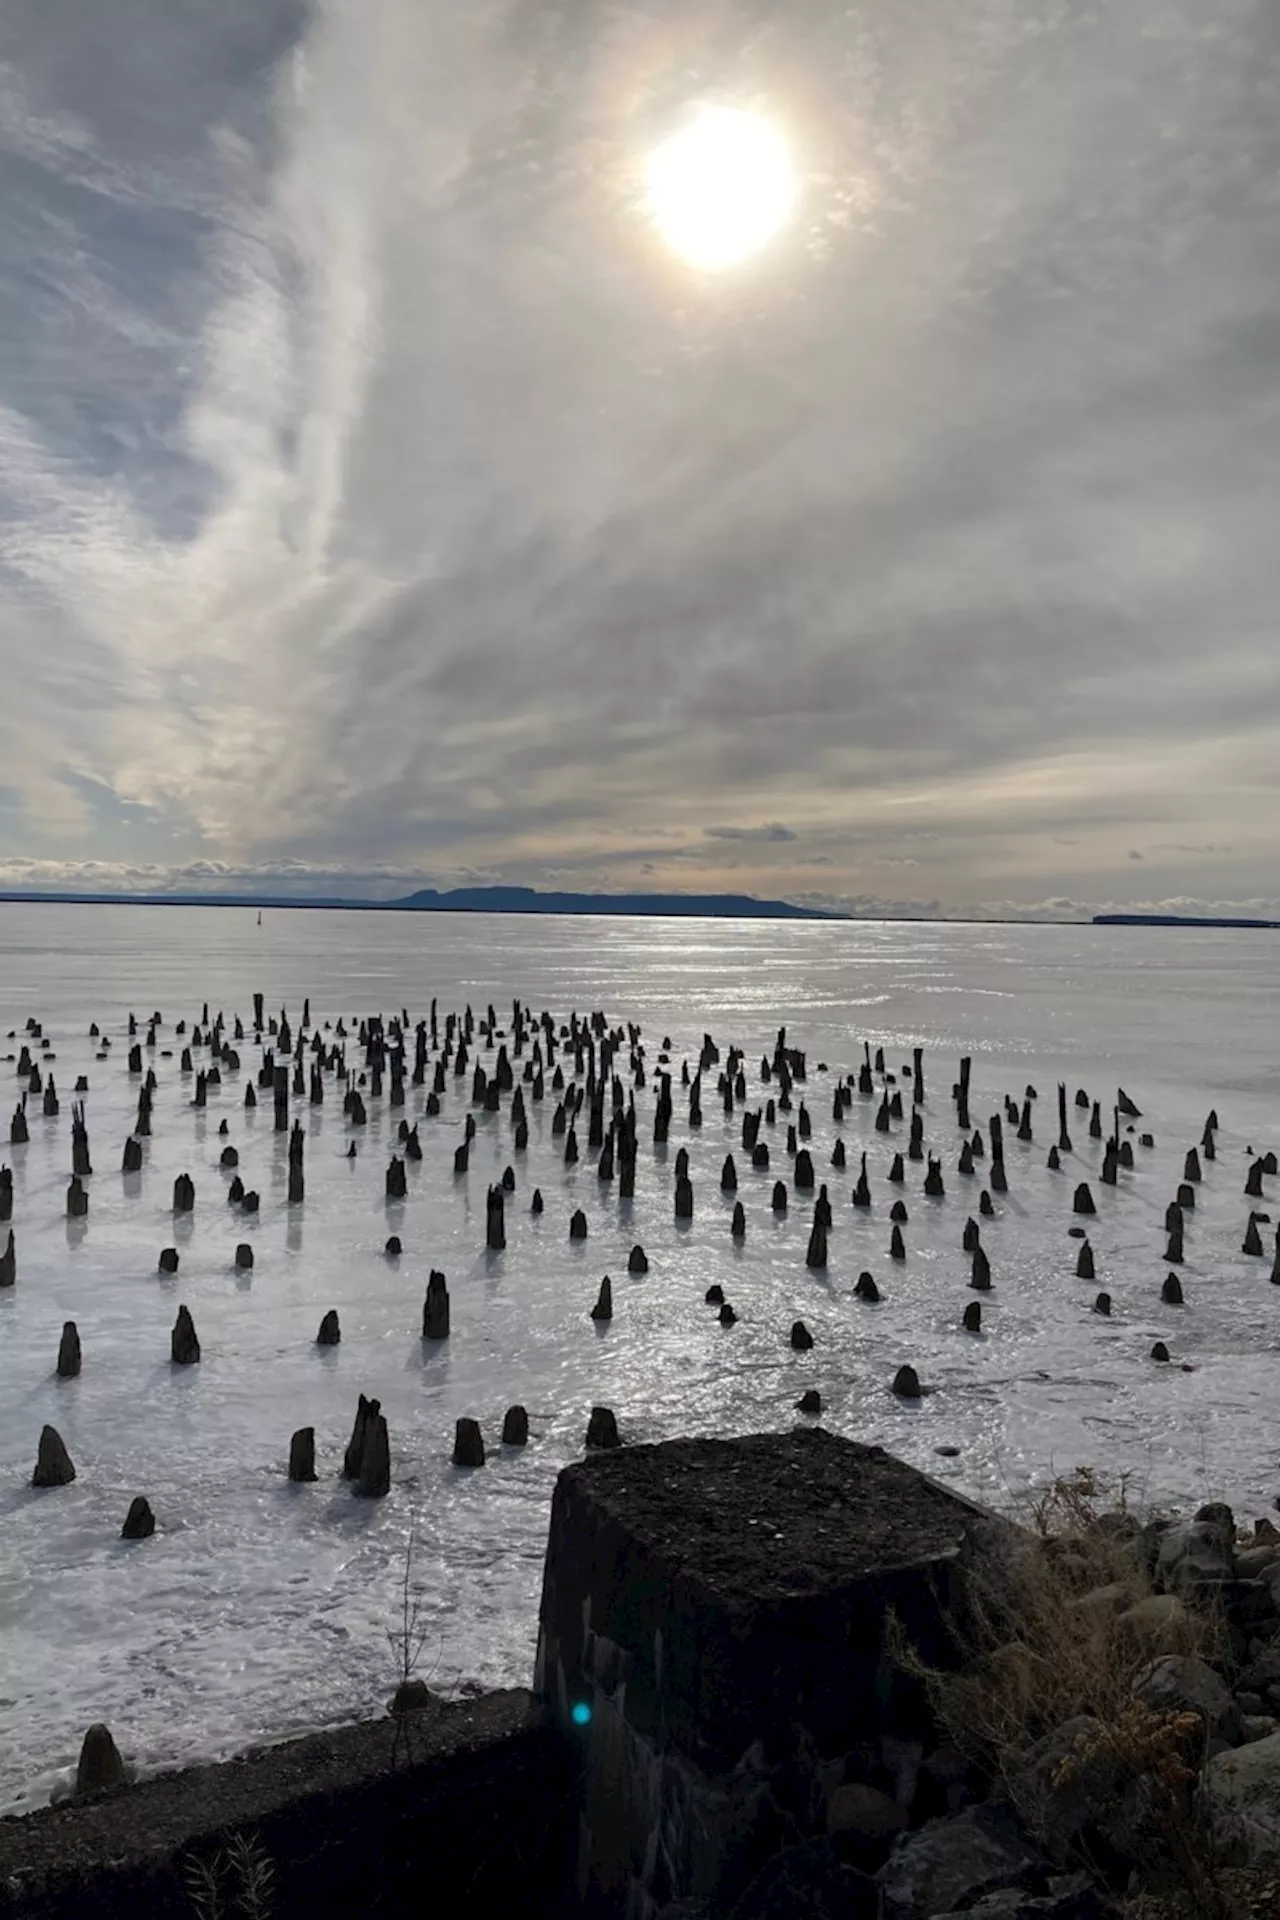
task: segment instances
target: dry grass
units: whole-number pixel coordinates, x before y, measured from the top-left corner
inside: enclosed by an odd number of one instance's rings
[[[192,1859],[187,1865],[185,1876],[194,1920],[230,1920],[233,1915],[241,1920],[270,1920],[274,1873],[270,1858],[256,1836],[237,1833],[226,1847],[208,1859]]]
[[[1029,1832],[1050,1850],[1063,1848],[1063,1799],[1104,1791],[1111,1840],[1135,1867],[1142,1901],[1132,1907],[1131,1920],[1250,1920],[1278,1909],[1255,1904],[1265,1896],[1257,1877],[1229,1871],[1217,1856],[1212,1833],[1198,1812],[1195,1792],[1206,1760],[1204,1727],[1198,1714],[1155,1713],[1132,1699],[1134,1675],[1151,1659],[1169,1653],[1196,1655],[1212,1664],[1226,1646],[1224,1622],[1156,1596],[1139,1536],[1145,1515],[1132,1510],[1129,1484],[1082,1468],[1022,1503],[1021,1530],[1003,1550],[978,1562],[965,1586],[964,1615],[954,1623],[969,1658],[959,1673],[928,1668],[892,1621],[890,1650],[926,1687],[937,1720],[959,1752],[1020,1814]],[[1115,1880],[1116,1856],[1097,1823],[1085,1819],[1064,1843],[1074,1863]],[[1074,1739],[1064,1733],[1057,1763],[1028,1768],[1026,1755],[1032,1744],[1084,1715],[1089,1720]]]

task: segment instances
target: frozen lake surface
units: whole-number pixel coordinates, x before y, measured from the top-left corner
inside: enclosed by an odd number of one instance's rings
[[[85,1727],[101,1718],[142,1772],[225,1755],[252,1743],[382,1710],[396,1679],[390,1647],[410,1528],[431,1640],[421,1671],[438,1690],[530,1684],[550,1497],[558,1470],[580,1457],[591,1405],[614,1408],[624,1443],[790,1427],[806,1386],[822,1392],[822,1422],[993,1502],[1082,1462],[1134,1473],[1138,1493],[1175,1503],[1225,1497],[1248,1517],[1270,1510],[1280,1489],[1280,1288],[1268,1285],[1275,1226],[1263,1227],[1264,1259],[1240,1251],[1250,1206],[1280,1211],[1280,1181],[1245,1199],[1246,1151],[1280,1147],[1280,937],[1265,932],[1122,928],[623,920],[272,911],[118,908],[0,905],[0,1066],[0,1141],[6,1141],[25,1020],[42,1020],[62,1115],[46,1119],[32,1100],[29,1145],[0,1148],[13,1170],[17,1284],[0,1293],[0,1811],[41,1806],[74,1766]],[[287,1136],[274,1134],[270,1094],[246,1114],[242,1092],[260,1064],[251,1029],[253,992],[296,1023],[308,994],[314,1024],[382,1013],[494,1009],[508,1033],[513,997],[566,1023],[572,1010],[642,1025],[649,1084],[637,1098],[640,1151],[634,1202],[599,1182],[580,1122],[581,1161],[568,1169],[551,1131],[555,1094],[531,1106],[528,1153],[513,1153],[509,1116],[479,1112],[469,1174],[453,1176],[472,1083],[452,1078],[399,1207],[383,1197],[400,1114],[371,1099],[366,1129],[350,1129],[332,1077],[321,1108],[293,1101],[306,1132],[306,1201],[287,1205]],[[764,1104],[759,1063],[782,1027],[808,1058],[813,1160],[834,1207],[828,1271],[806,1270],[812,1196],[771,1213],[773,1179],[790,1179],[783,1114],[768,1137],[772,1170],[755,1174],[708,1075],[701,1131],[689,1132],[679,1062],[696,1064],[703,1033],[746,1050],[747,1108]],[[971,1267],[960,1240],[991,1162],[963,1180],[951,1086],[970,1053],[974,1126],[1037,1086],[1033,1144],[1005,1135],[1009,1190],[981,1231],[994,1276],[978,1338],[960,1330]],[[833,1085],[861,1063],[864,1040],[897,1072],[924,1045],[926,1144],[944,1163],[946,1198],[923,1196],[923,1163],[895,1190],[884,1177],[909,1128],[874,1132],[875,1101],[856,1098],[843,1124],[849,1170],[831,1170]],[[1097,1184],[1102,1148],[1072,1107],[1073,1154],[1048,1172],[1059,1079],[1108,1103],[1123,1085],[1156,1140],[1112,1191]],[[246,1022],[241,1068],[196,1112],[173,1029],[205,1003]],[[1183,1309],[1162,1305],[1164,1213],[1211,1107],[1222,1127],[1187,1227]],[[339,1475],[359,1391],[381,1399],[393,1442],[391,1497],[361,1502]],[[127,1074],[127,1016],[161,1010],[155,1117],[140,1179],[119,1173],[140,1084]],[[67,1221],[72,1089],[83,1072],[94,1170],[87,1221]],[[43,1423],[65,1437],[78,1477],[62,1490],[29,1486]],[[224,1115],[262,1212],[251,1222],[227,1203],[217,1126]],[[1072,1192],[1091,1181],[1096,1283],[1076,1279]],[[652,1146],[657,1054],[669,1034],[675,1075],[670,1145]],[[452,1337],[424,1344],[421,1311],[430,1267],[447,1274]],[[505,1253],[485,1254],[485,1190],[513,1164]],[[294,1487],[284,1477],[291,1431],[315,1427],[319,1483]],[[168,1339],[180,1302],[190,1307],[204,1352],[198,1367],[172,1367]],[[489,1457],[479,1471],[451,1466],[455,1419],[477,1417]],[[54,1377],[59,1333],[75,1319],[85,1354],[79,1379]],[[734,1152],[747,1236],[735,1246],[719,1170]],[[149,1542],[121,1543],[123,1515],[140,1492],[158,1516]],[[674,1159],[690,1149],[694,1221],[673,1221]],[[907,1360],[934,1391],[914,1405],[894,1400],[888,1383]],[[502,1412],[515,1401],[529,1409],[529,1446],[500,1447]],[[908,1205],[905,1263],[888,1260],[890,1203]],[[864,1147],[874,1203],[868,1214],[849,1204]],[[726,1329],[702,1297],[718,1281],[740,1317]],[[172,1182],[190,1171],[195,1213],[175,1223]],[[341,1346],[316,1347],[318,1320],[332,1306],[341,1316]],[[613,1278],[613,1322],[589,1318],[604,1273]],[[878,1279],[879,1306],[852,1297],[862,1268]],[[796,1317],[814,1334],[811,1353],[788,1346]],[[114,1043],[103,1063],[87,1030],[96,1019]],[[569,1244],[569,1215],[586,1211],[590,1238]],[[158,1252],[178,1245],[180,1273],[158,1275]],[[403,1117],[418,1117],[429,1089],[408,1087]],[[649,1254],[646,1277],[626,1274],[634,1242]],[[251,1274],[231,1264],[239,1240],[256,1251]],[[1100,1289],[1114,1297],[1110,1320],[1090,1310]],[[396,1264],[382,1252],[391,1231],[405,1242]],[[1159,1337],[1175,1364],[1149,1359]]]

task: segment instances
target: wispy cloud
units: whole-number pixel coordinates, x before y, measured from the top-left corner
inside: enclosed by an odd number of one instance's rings
[[[933,13],[884,8],[875,29],[835,0],[758,15],[662,0],[584,10],[563,0],[227,0],[202,10],[151,0],[14,9],[0,71],[0,635],[0,856],[133,872],[214,867],[306,875],[567,872],[790,893],[820,879],[844,899],[879,902],[877,874],[912,861],[911,894],[955,912],[974,898],[1093,900],[1122,894],[1138,845],[1159,888],[1250,897],[1268,890],[1280,739],[1273,490],[1279,74],[1271,17],[1221,0],[1078,13],[1051,0],[983,0]],[[664,257],[635,205],[637,160],[685,102],[696,88],[756,100],[784,122],[806,177],[798,225],[744,274],[702,283]]]

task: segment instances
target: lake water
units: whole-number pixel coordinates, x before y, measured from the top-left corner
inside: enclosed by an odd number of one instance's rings
[[[1245,1199],[1246,1153],[1280,1146],[1280,940],[1270,932],[1029,926],[623,920],[265,911],[124,908],[0,905],[0,1035],[42,1019],[63,1112],[46,1120],[33,1101],[30,1144],[0,1150],[14,1170],[18,1284],[0,1294],[0,1811],[40,1806],[73,1769],[86,1725],[103,1718],[144,1773],[382,1709],[396,1679],[390,1647],[410,1530],[430,1641],[421,1671],[439,1691],[530,1683],[551,1489],[560,1468],[580,1458],[591,1405],[613,1407],[624,1442],[790,1427],[803,1389],[817,1386],[831,1430],[884,1446],[965,1491],[997,1502],[1081,1462],[1127,1472],[1150,1500],[1227,1499],[1252,1517],[1280,1495],[1280,1289],[1267,1284],[1271,1262],[1240,1251],[1250,1205],[1280,1211],[1280,1181]],[[273,1133],[270,1097],[246,1114],[242,1090],[260,1061],[251,1037],[204,1113],[193,1110],[172,1027],[209,1009],[251,1021],[253,992],[296,1021],[309,994],[314,1023],[372,1013],[494,1007],[507,1027],[512,1003],[641,1023],[650,1070],[667,1035],[677,1069],[670,1146],[652,1147],[653,1077],[637,1101],[641,1147],[634,1203],[599,1182],[589,1153],[567,1170],[551,1133],[554,1096],[531,1108],[528,1154],[513,1153],[509,1117],[480,1114],[468,1176],[452,1174],[472,1085],[452,1078],[401,1207],[388,1208],[383,1180],[400,1116],[373,1100],[354,1163],[336,1081],[321,1108],[294,1102],[306,1132],[306,1201],[288,1206],[286,1138]],[[772,1181],[789,1177],[784,1117],[769,1131],[773,1169],[755,1174],[709,1078],[701,1131],[689,1133],[678,1067],[708,1033],[747,1052],[748,1107],[764,1103],[758,1064],[782,1026],[808,1057],[813,1162],[835,1209],[828,1271],[806,1269],[811,1197],[772,1215]],[[1005,1138],[1010,1191],[982,1232],[994,1275],[979,1338],[960,1330],[970,1269],[960,1239],[983,1179],[960,1178],[952,1083],[969,1052],[975,1126],[1036,1085],[1035,1142]],[[860,1063],[865,1040],[896,1070],[924,1045],[926,1143],[944,1161],[946,1198],[924,1198],[922,1164],[895,1190],[884,1176],[908,1129],[876,1135],[873,1102],[856,1099],[843,1125],[850,1170],[831,1170],[833,1083]],[[1072,1108],[1073,1154],[1047,1172],[1059,1079],[1108,1103],[1123,1085],[1156,1141],[1114,1191],[1097,1185],[1102,1148]],[[1183,1309],[1162,1306],[1164,1211],[1212,1106],[1222,1130],[1187,1230]],[[153,1133],[140,1182],[118,1172],[139,1089],[126,1073],[127,1015],[163,1012]],[[361,1502],[338,1476],[359,1391],[381,1398],[392,1439],[392,1495]],[[87,1222],[65,1219],[73,1086],[84,1072],[94,1172]],[[263,1210],[253,1223],[227,1205],[217,1125],[223,1116]],[[1071,1195],[1079,1178],[1094,1185],[1096,1283],[1076,1280]],[[65,1437],[78,1477],[62,1490],[29,1487],[43,1423]],[[509,1163],[517,1170],[504,1254],[484,1252],[484,1194]],[[451,1339],[425,1346],[420,1313],[431,1266],[449,1278]],[[315,1427],[319,1483],[294,1487],[284,1478],[291,1432]],[[489,1457],[482,1471],[451,1466],[455,1419],[478,1417]],[[204,1347],[199,1367],[173,1368],[168,1334],[185,1301]],[[734,1246],[719,1169],[733,1150],[749,1227]],[[687,1144],[696,1198],[692,1224],[673,1222],[674,1158]],[[85,1360],[77,1381],[53,1376],[64,1320],[77,1321]],[[145,1544],[118,1539],[131,1497],[148,1496],[159,1526]],[[909,1208],[906,1263],[888,1260],[888,1207],[899,1192]],[[504,1408],[527,1406],[531,1442],[519,1452],[498,1445]],[[915,1405],[894,1400],[888,1383],[907,1360],[933,1391]],[[849,1205],[863,1147],[875,1202],[869,1215]],[[190,1171],[195,1214],[175,1224],[172,1181]],[[739,1314],[727,1329],[702,1297],[716,1280]],[[613,1277],[613,1322],[589,1319],[604,1273]],[[340,1312],[341,1346],[313,1344],[322,1312]],[[885,1297],[868,1307],[851,1290],[866,1267]],[[96,1061],[92,1020],[114,1039],[110,1062]],[[796,1317],[815,1335],[811,1353],[788,1346]],[[582,1206],[590,1238],[571,1246],[567,1221]],[[625,1256],[638,1240],[650,1272],[630,1278]],[[158,1252],[179,1246],[179,1274],[159,1276]],[[252,1273],[231,1264],[239,1240],[254,1244]],[[1090,1311],[1100,1288],[1114,1296],[1110,1320]],[[427,1090],[409,1087],[405,1117],[416,1118]],[[1155,1338],[1168,1342],[1174,1365],[1150,1361]],[[405,1242],[398,1264],[382,1253],[391,1231]]]

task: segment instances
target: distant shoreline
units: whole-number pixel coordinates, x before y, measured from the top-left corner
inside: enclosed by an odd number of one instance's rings
[[[380,900],[334,896],[292,897],[267,894],[154,894],[0,890],[0,906],[26,904],[219,908],[246,911],[312,911],[491,914],[557,917],[626,918],[709,918],[929,926],[1158,927],[1253,930],[1279,930],[1280,921],[1249,918],[1106,913],[1079,919],[1028,920],[1006,916],[929,916],[887,913],[872,915],[841,914],[742,896],[642,896],[540,895],[525,889],[494,889],[492,899],[481,889]]]

